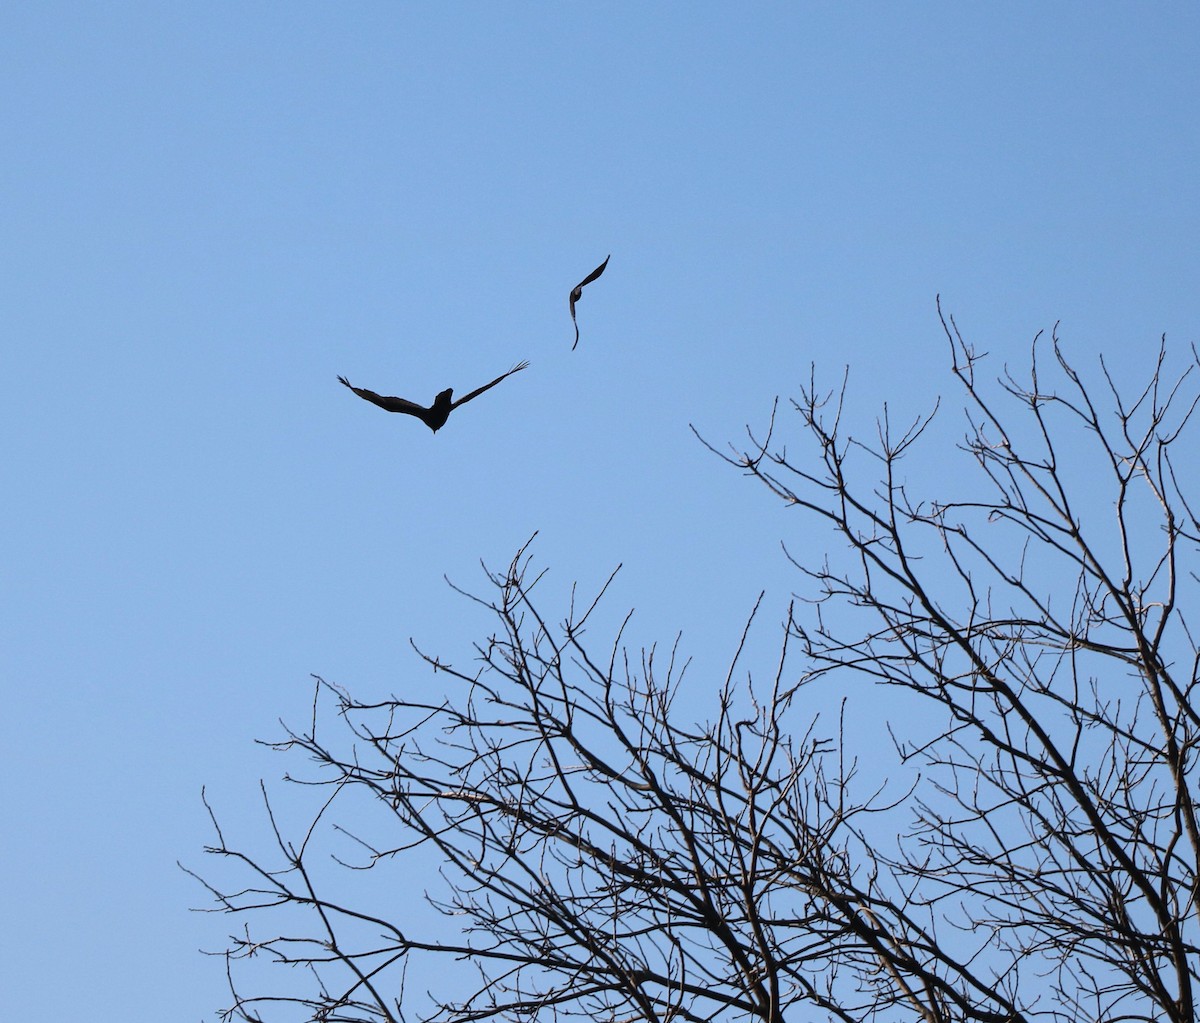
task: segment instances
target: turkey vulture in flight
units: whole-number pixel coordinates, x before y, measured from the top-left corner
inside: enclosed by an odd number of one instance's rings
[[[400,397],[382,396],[368,389],[355,387],[344,377],[338,375],[338,380],[360,397],[390,412],[410,414],[420,419],[435,433],[444,425],[453,410],[493,387],[511,374],[527,368],[528,362],[522,361],[507,372],[456,401],[451,401],[453,389],[449,388],[437,394],[431,407],[425,407]]]
[[[576,334],[572,350],[576,348],[579,338],[579,329],[576,320],[575,305],[581,299],[583,287],[597,279],[604,271],[611,256],[611,253],[600,265],[571,290],[569,299],[570,311],[575,328]]]

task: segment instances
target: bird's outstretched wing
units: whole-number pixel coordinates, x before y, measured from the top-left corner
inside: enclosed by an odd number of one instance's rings
[[[454,401],[450,407],[453,409],[473,399],[499,383],[509,375],[527,368],[529,364],[527,361],[522,361],[509,370],[490,382],[480,387],[466,395]]]
[[[583,287],[597,279],[604,271],[611,256],[611,253],[603,262],[577,285],[572,289],[569,299],[570,312],[575,329],[575,341],[572,350],[577,346],[579,338],[579,330],[576,318],[575,308],[577,301],[581,298]]]
[[[403,398],[392,396],[382,396],[368,389],[353,386],[345,377],[339,375],[338,380],[360,397],[390,412],[405,413],[422,418],[430,411],[422,406]]]

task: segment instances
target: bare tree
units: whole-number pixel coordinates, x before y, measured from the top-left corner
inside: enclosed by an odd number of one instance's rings
[[[949,320],[942,321],[968,413],[958,472],[943,473],[936,501],[910,496],[905,460],[939,437],[928,416],[895,434],[885,413],[871,443],[850,436],[842,421],[844,393],[805,388],[791,407],[811,454],[799,459],[774,440],[783,425],[778,406],[764,435],[721,456],[832,531],[836,541],[819,563],[794,559],[812,592],[787,611],[779,655],[764,681],[738,683],[740,647],[706,722],[692,724],[672,705],[684,673],[677,650],[630,655],[619,632],[601,653],[586,635],[598,598],[555,625],[539,608],[527,550],[479,596],[499,625],[468,671],[422,656],[454,683],[445,702],[395,698],[369,705],[318,679],[345,725],[326,741],[326,713],[315,699],[311,723],[275,745],[310,758],[330,795],[294,841],[266,803],[276,840],[274,854],[250,854],[219,836],[209,851],[238,867],[238,884],[204,880],[219,909],[248,920],[225,952],[235,999],[227,1018],[341,1020],[670,1020],[1011,1021],[1146,1020],[1194,1023],[1200,964],[1197,654],[1185,613],[1198,588],[1193,566],[1200,528],[1187,500],[1186,429],[1198,399],[1191,365],[1170,380],[1162,349],[1147,386],[1129,397],[1101,364],[1102,385],[1088,387],[1051,337],[1049,359],[1035,341],[1029,382],[1005,374],[994,398],[977,378],[980,359]],[[927,713],[928,735],[895,735],[896,775],[884,788],[864,783],[841,727],[814,722],[806,696],[834,683],[849,693],[883,687]],[[444,934],[418,933],[406,924],[413,880],[389,880],[424,849],[435,852],[441,888],[428,897],[452,926]],[[252,956],[310,969],[309,983],[290,973],[285,995],[246,993],[237,973]],[[329,870],[340,862],[379,882],[361,896]],[[329,859],[329,835],[353,836],[359,859]],[[433,972],[443,960],[469,966],[440,990]]]

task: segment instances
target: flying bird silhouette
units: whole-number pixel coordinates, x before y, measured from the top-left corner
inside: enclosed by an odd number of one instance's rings
[[[508,376],[528,367],[528,361],[523,361],[495,379],[455,401],[451,400],[454,389],[448,388],[437,394],[432,405],[428,408],[400,397],[382,396],[368,389],[353,386],[345,377],[339,375],[338,380],[360,397],[390,412],[403,413],[415,416],[436,433],[445,423],[453,410],[495,386]]]
[[[582,288],[597,279],[604,271],[611,256],[611,253],[600,265],[571,290],[569,299],[570,311],[575,329],[575,341],[572,347],[572,352],[576,348],[580,334],[576,318],[575,307],[582,295]]]

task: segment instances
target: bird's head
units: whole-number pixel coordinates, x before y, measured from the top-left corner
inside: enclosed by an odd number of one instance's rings
[[[448,388],[437,394],[434,403],[435,406],[447,404],[450,404],[452,399],[453,390],[452,388]]]

